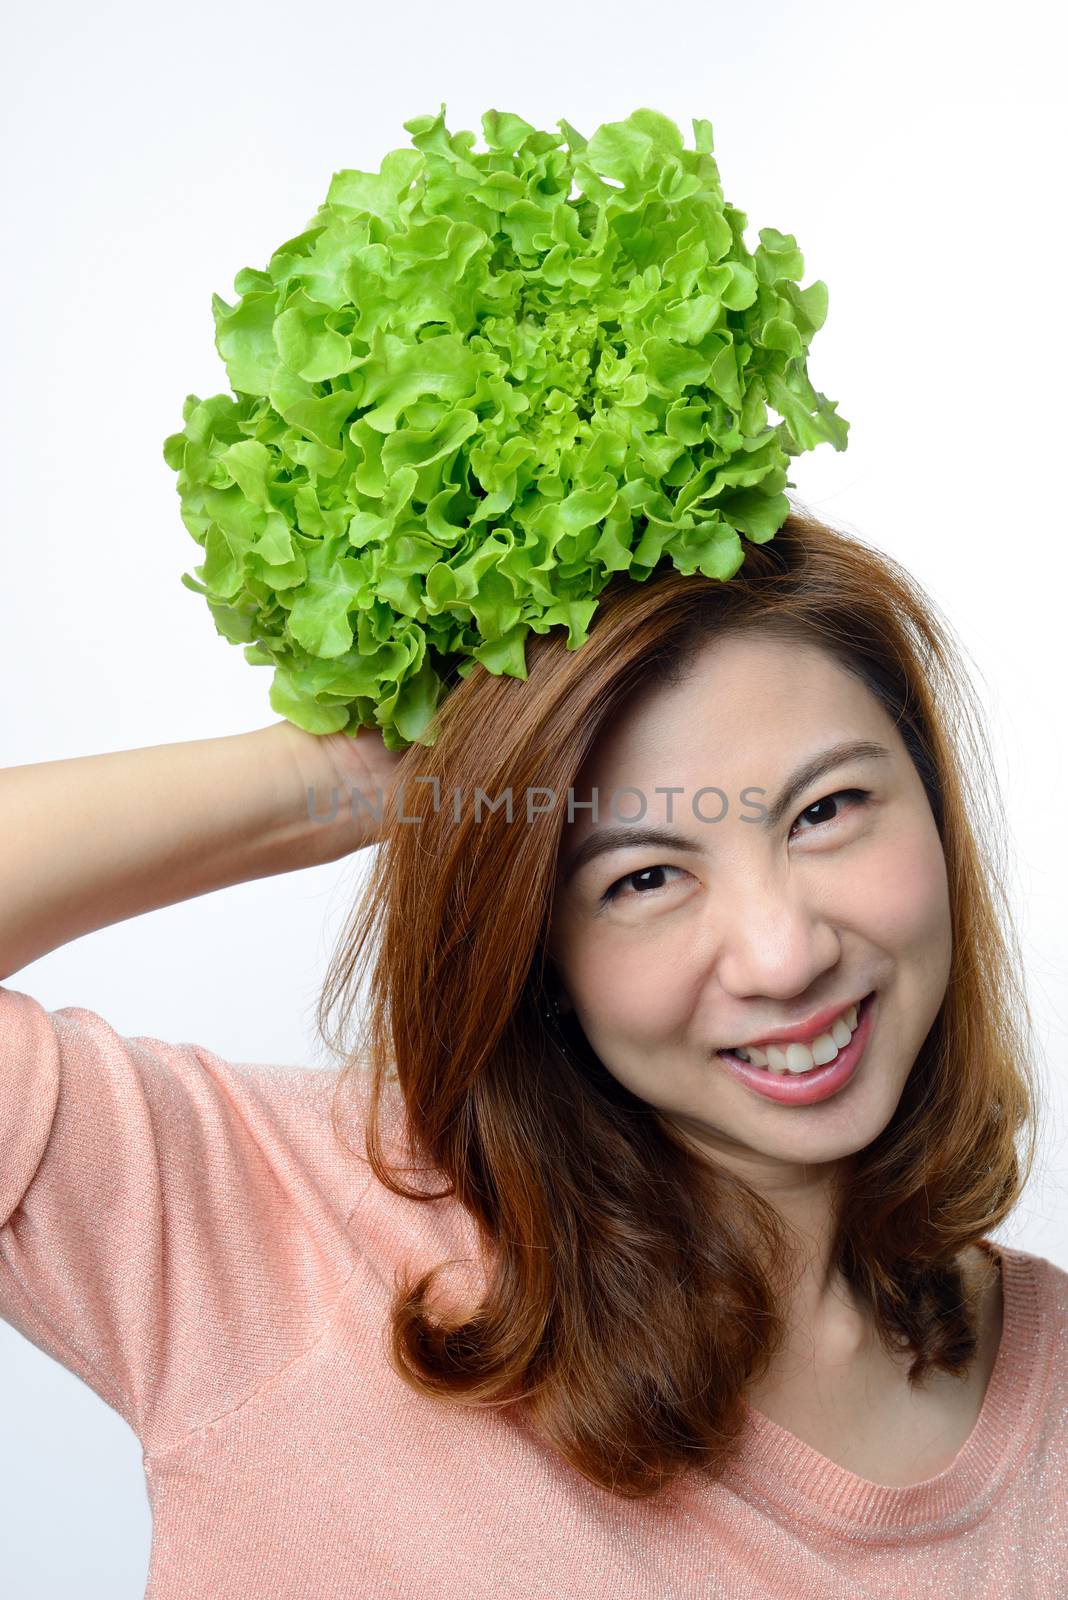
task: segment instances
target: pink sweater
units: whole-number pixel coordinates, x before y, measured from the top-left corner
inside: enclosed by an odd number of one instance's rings
[[[335,1140],[329,1121],[332,1072],[229,1063],[203,1047],[120,1036],[94,1012],[77,1006],[49,1012],[26,994],[0,986],[0,1315],[117,1409],[141,1440],[154,1529],[147,1600],[410,1600],[687,1600],[691,1597],[963,1597],[1068,1596],[1068,1274],[1038,1257],[1000,1247],[1005,1306],[1003,1338],[979,1421],[951,1467],[911,1487],[882,1487],[845,1471],[753,1410],[738,1461],[718,1483],[692,1477],[657,1502],[626,1502],[594,1487],[514,1422],[417,1397],[389,1368],[383,1340],[394,1269],[409,1259],[421,1265],[478,1254],[473,1224],[453,1200],[422,1204],[395,1197]]]

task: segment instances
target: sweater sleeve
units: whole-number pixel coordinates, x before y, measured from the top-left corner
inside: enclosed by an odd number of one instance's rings
[[[85,1382],[128,1421],[149,1454],[167,1447],[235,1408],[316,1342],[356,1262],[347,1227],[368,1182],[368,1170],[332,1135],[329,1090],[336,1075],[309,1068],[234,1065],[199,1046],[120,1036],[96,1013],[76,1006],[50,1012],[26,994],[0,986],[0,1316]]]

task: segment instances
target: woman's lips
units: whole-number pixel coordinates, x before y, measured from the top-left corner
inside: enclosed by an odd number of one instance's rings
[[[779,1075],[729,1054],[719,1053],[718,1059],[729,1074],[757,1094],[783,1105],[806,1106],[825,1100],[840,1091],[852,1078],[859,1064],[872,1030],[877,994],[874,990],[858,1006],[857,1026],[848,1044],[841,1049],[833,1061],[804,1073]]]

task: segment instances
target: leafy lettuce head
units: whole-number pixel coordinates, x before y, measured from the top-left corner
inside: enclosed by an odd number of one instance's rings
[[[483,152],[471,132],[448,133],[442,112],[406,121],[412,145],[387,153],[378,172],[338,171],[307,229],[278,247],[264,271],[245,267],[234,279],[235,305],[213,296],[217,346],[234,393],[185,399],[183,429],[164,440],[164,460],[177,472],[182,518],[205,558],[182,582],[205,597],[218,630],[255,664],[272,665],[271,708],[314,734],[378,726],[388,749],[435,742],[430,720],[446,689],[475,666],[525,679],[525,636],[566,626],[569,650],[583,643],[601,591],[617,570],[642,582],[663,559],[681,571],[727,581],[745,560],[742,539],[768,541],[789,514],[787,459],[824,441],[845,450],[848,424],[807,379],[806,348],[827,315],[827,285],[798,286],[805,267],[794,236],[763,227],[752,255],[742,239],[747,216],[724,201],[708,120],[693,119],[693,151],[669,118],[645,108],[584,138],[563,118],[551,134],[508,112],[485,112]]]

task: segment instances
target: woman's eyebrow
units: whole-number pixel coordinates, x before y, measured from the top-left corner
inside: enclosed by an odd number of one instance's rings
[[[887,747],[874,741],[861,740],[840,742],[811,757],[789,778],[781,793],[769,809],[765,824],[766,829],[770,830],[778,824],[789,805],[815,781],[830,771],[849,762],[872,759],[892,759],[892,751]]]
[[[563,878],[565,885],[583,868],[600,855],[625,848],[644,847],[659,847],[695,853],[701,853],[702,845],[671,828],[623,823],[594,830],[587,834],[566,860]],[[777,826],[789,805],[819,778],[847,762],[891,758],[892,753],[888,747],[870,740],[842,741],[808,758],[789,778],[762,820],[766,832]]]

